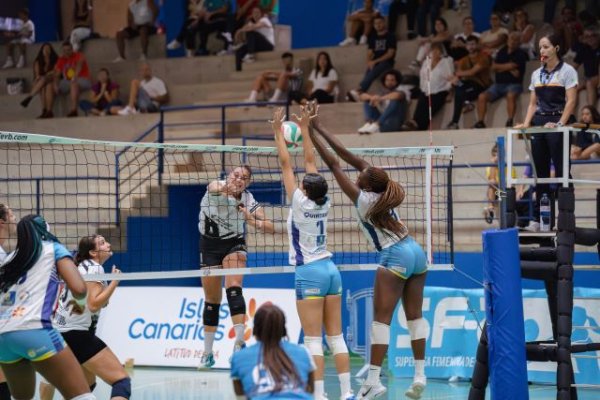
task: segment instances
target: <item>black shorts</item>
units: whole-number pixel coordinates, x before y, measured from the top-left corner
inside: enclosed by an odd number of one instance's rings
[[[149,29],[149,34],[152,35],[156,33],[157,32],[157,28],[155,26],[151,25],[147,24],[149,25],[136,25],[132,27],[128,26],[128,27],[123,28],[123,30],[127,35],[128,38],[134,38],[140,35],[140,28],[145,27]]]
[[[76,358],[80,364],[83,364],[108,346],[90,331],[76,330],[71,331],[61,332],[63,337],[73,352]]]
[[[224,258],[228,255],[237,252],[241,252],[245,254],[247,251],[247,246],[244,238],[220,239],[216,239],[201,235],[201,242],[200,246],[201,256],[201,264],[200,268],[216,266],[221,266]]]

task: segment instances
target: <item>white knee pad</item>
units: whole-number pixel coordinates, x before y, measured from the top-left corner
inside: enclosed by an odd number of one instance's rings
[[[330,349],[334,355],[341,354],[348,354],[348,349],[346,343],[342,334],[335,336],[326,336],[326,341]]]
[[[415,320],[408,320],[407,323],[409,334],[410,332],[411,341],[413,341],[427,338],[427,323],[424,318],[420,318]]]
[[[304,339],[304,345],[312,356],[323,356],[323,352],[322,337],[317,337],[305,336]]]
[[[91,393],[86,393],[72,398],[71,400],[96,400],[96,397]]]
[[[388,345],[390,336],[390,326],[381,322],[373,321],[371,328],[371,344]]]

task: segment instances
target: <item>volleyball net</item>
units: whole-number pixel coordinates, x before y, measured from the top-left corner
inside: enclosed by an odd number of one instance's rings
[[[248,188],[275,229],[275,233],[266,233],[246,225],[245,230],[248,252],[248,273],[291,272],[288,262],[288,235],[286,223],[289,209],[275,147],[262,147],[93,141],[14,132],[0,132],[0,203],[8,204],[18,217],[33,213],[44,215],[52,231],[69,250],[75,251],[81,237],[97,234],[104,236],[111,244],[114,254],[111,261],[124,271],[120,279],[180,278],[211,274],[228,275],[225,270],[200,270],[200,242],[199,223],[200,203],[210,182],[225,178],[236,167],[248,164],[253,174]],[[353,153],[365,159],[369,164],[385,169],[392,178],[404,186],[407,195],[399,210],[399,215],[411,234],[426,250],[431,268],[449,269],[453,263],[452,210],[452,147],[352,148]],[[341,269],[351,270],[376,268],[377,256],[358,227],[354,205],[345,195],[321,159],[317,156],[318,169],[328,182],[331,205],[327,229],[327,245]],[[302,150],[296,149],[291,151],[298,183],[304,175]],[[351,179],[355,180],[359,172],[341,161]],[[16,243],[12,238],[6,247],[13,250]]]

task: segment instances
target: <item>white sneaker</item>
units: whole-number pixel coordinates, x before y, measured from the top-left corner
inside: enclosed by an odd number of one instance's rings
[[[347,96],[349,101],[360,102],[360,94],[357,89],[352,89],[347,92]]]
[[[111,62],[115,63],[119,63],[125,61],[125,59],[120,56],[118,56]]]
[[[168,50],[175,50],[181,47],[181,43],[175,39],[173,40],[166,45],[168,46],[166,46]]]
[[[378,123],[374,121],[365,133],[378,133],[380,132],[380,128]]]
[[[215,55],[219,56],[224,56],[229,55],[233,53],[232,47],[230,46],[228,46],[227,49],[224,49],[220,51]]]
[[[126,107],[118,111],[118,115],[125,116],[130,115],[134,115],[138,113],[136,109],[129,106],[126,106]]]
[[[242,62],[247,63],[251,63],[255,62],[255,58],[254,56],[250,54],[247,54],[243,57]]]
[[[415,379],[411,385],[407,390],[405,393],[405,396],[411,399],[416,400],[420,399],[422,394],[425,389],[426,385],[426,379],[424,376],[423,378],[419,378]]]
[[[359,44],[362,45],[367,44],[368,38],[367,40],[367,36],[363,35],[362,35],[359,41]]]
[[[235,51],[236,51],[245,45],[245,43],[236,43],[238,44],[233,44],[231,47],[232,50]]]
[[[527,226],[523,229],[530,232],[539,232],[540,230],[540,223],[532,220],[530,220],[528,226]]]
[[[348,46],[356,45],[356,40],[352,37],[347,37],[347,38],[340,42],[339,45],[343,47]]]
[[[16,68],[23,68],[25,65],[25,59],[23,55],[21,55],[16,65]]]
[[[189,58],[193,58],[194,56],[194,50],[188,49],[186,49],[186,57]]]
[[[14,66],[14,62],[12,58],[13,57],[8,57],[5,63],[2,68],[2,69],[6,69],[13,68]]]
[[[365,133],[369,132],[370,129],[372,124],[374,123],[370,122],[366,122],[365,124],[358,129],[358,133]]]
[[[229,43],[232,43],[233,41],[233,40],[232,36],[230,32],[221,32],[221,36]]]
[[[342,396],[341,396],[340,400],[356,400],[356,396],[352,390],[351,390],[345,394]]]
[[[387,388],[380,383],[382,382],[378,382],[373,385],[365,383],[362,385],[356,397],[358,400],[362,399],[366,400],[370,399],[374,399],[383,395],[387,392]]]

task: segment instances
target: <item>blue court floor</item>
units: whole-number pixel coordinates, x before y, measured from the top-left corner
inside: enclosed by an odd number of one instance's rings
[[[130,372],[132,379],[132,400],[226,400],[235,399],[228,371],[220,370],[201,372],[190,369],[168,368],[147,368],[139,367]],[[469,382],[450,383],[444,380],[430,380],[421,400],[464,400],[468,398]],[[383,383],[388,387],[387,397],[381,399],[397,400],[406,399],[404,392],[412,381],[408,379],[382,378]],[[556,400],[555,388],[550,386],[532,385],[529,390],[530,400]],[[340,394],[335,371],[332,366],[328,364],[326,372],[326,390],[330,400],[337,400]],[[595,400],[600,399],[600,390],[578,389],[579,400]],[[100,381],[94,393],[99,400],[110,399],[110,387]],[[352,372],[356,373],[359,369],[360,360],[354,358]],[[354,380],[353,385],[355,392],[360,388],[360,381]],[[57,393],[55,399],[61,399]],[[487,399],[491,399],[488,393]]]

